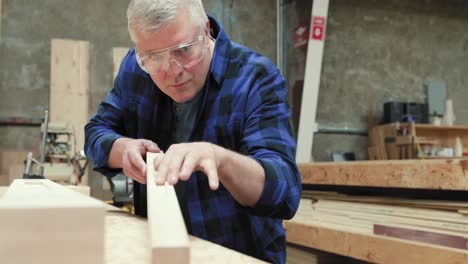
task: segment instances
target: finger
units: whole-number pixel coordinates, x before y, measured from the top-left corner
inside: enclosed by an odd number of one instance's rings
[[[217,172],[217,169],[213,160],[209,159],[205,159],[200,164],[202,169],[207,176],[208,177],[209,185],[212,190],[217,190],[219,186],[219,180]]]
[[[179,178],[180,171],[186,155],[187,154],[183,151],[173,151],[169,157],[167,157],[168,162],[167,165],[168,166],[167,173],[167,180],[169,184],[174,185],[178,182]]]
[[[167,154],[159,156],[156,159],[155,157],[154,164],[153,162],[154,167],[157,172],[155,175],[155,181],[157,185],[164,185],[164,184],[167,180],[167,168],[164,164],[165,156],[166,158]]]
[[[189,152],[186,156],[183,163],[179,176],[180,179],[186,181],[190,178],[191,174],[194,172],[197,165],[198,158],[193,152]]]
[[[141,177],[143,176],[139,175],[130,169],[123,169],[123,173],[128,177],[140,183],[145,184],[146,184],[146,177]]]
[[[160,164],[164,156],[165,155],[156,155],[153,160],[153,166],[155,171],[158,171],[159,169]]]
[[[145,184],[146,182],[146,164],[143,159],[141,155],[137,154],[130,154],[128,155],[129,165],[130,165],[128,169],[129,169],[131,173],[133,173],[136,178],[141,179],[142,179]]]
[[[146,165],[142,157],[139,153],[129,153],[128,155],[128,159],[131,165],[137,169],[140,173],[141,174],[145,171]]]
[[[157,153],[161,151],[160,150],[157,144],[152,141],[148,140],[143,140],[143,144],[145,148],[148,152],[153,152]]]

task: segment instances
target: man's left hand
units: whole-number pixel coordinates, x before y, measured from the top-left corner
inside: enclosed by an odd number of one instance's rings
[[[164,155],[158,155],[158,157],[154,159],[154,168],[157,172],[155,181],[157,185],[163,185],[167,181],[169,184],[174,185],[180,180],[187,181],[194,171],[202,171],[207,175],[210,188],[214,190],[218,189],[219,185],[218,169],[221,162],[219,147],[211,143],[203,142],[196,142],[194,143],[184,143],[171,145]]]

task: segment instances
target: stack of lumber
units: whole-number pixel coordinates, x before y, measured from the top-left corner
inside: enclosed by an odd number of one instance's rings
[[[326,252],[308,248],[295,245],[289,243],[286,250],[287,257],[286,262],[289,264],[305,264],[303,263],[312,264],[335,264],[339,263],[354,264],[363,264],[368,262],[363,262],[352,258],[334,254]]]
[[[304,203],[310,203],[312,209],[308,218],[332,224],[345,226],[350,229],[360,232],[386,236],[460,249],[468,249],[468,216],[463,215],[468,211],[468,203],[464,202],[450,201],[423,200],[382,197],[349,196],[341,194],[321,192],[310,192],[304,194],[312,200],[303,200]]]
[[[309,248],[316,249],[373,263],[397,263],[401,264],[428,263],[468,263],[468,251],[453,247],[430,244],[430,243],[404,239],[374,234],[372,225],[368,222],[353,219],[349,216],[341,217],[331,213],[316,212],[313,200],[307,199],[303,199],[294,218],[285,222],[286,234],[286,238],[289,243]]]

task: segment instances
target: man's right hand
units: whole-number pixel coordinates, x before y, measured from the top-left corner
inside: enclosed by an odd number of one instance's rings
[[[157,153],[161,151],[160,150],[157,144],[149,140],[143,139],[119,138],[114,143],[111,150],[109,157],[108,163],[109,167],[114,168],[122,168],[125,175],[141,183],[146,184],[146,169],[147,167],[143,157],[148,152],[153,152]]]

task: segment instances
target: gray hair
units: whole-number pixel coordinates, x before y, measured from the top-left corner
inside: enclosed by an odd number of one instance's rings
[[[185,8],[188,12],[192,20],[192,22],[201,27],[204,27],[208,19],[201,0],[131,0],[131,1],[127,10],[128,28],[129,32],[135,31],[143,33],[152,33],[157,31],[171,22],[175,19],[177,12],[180,8]]]

